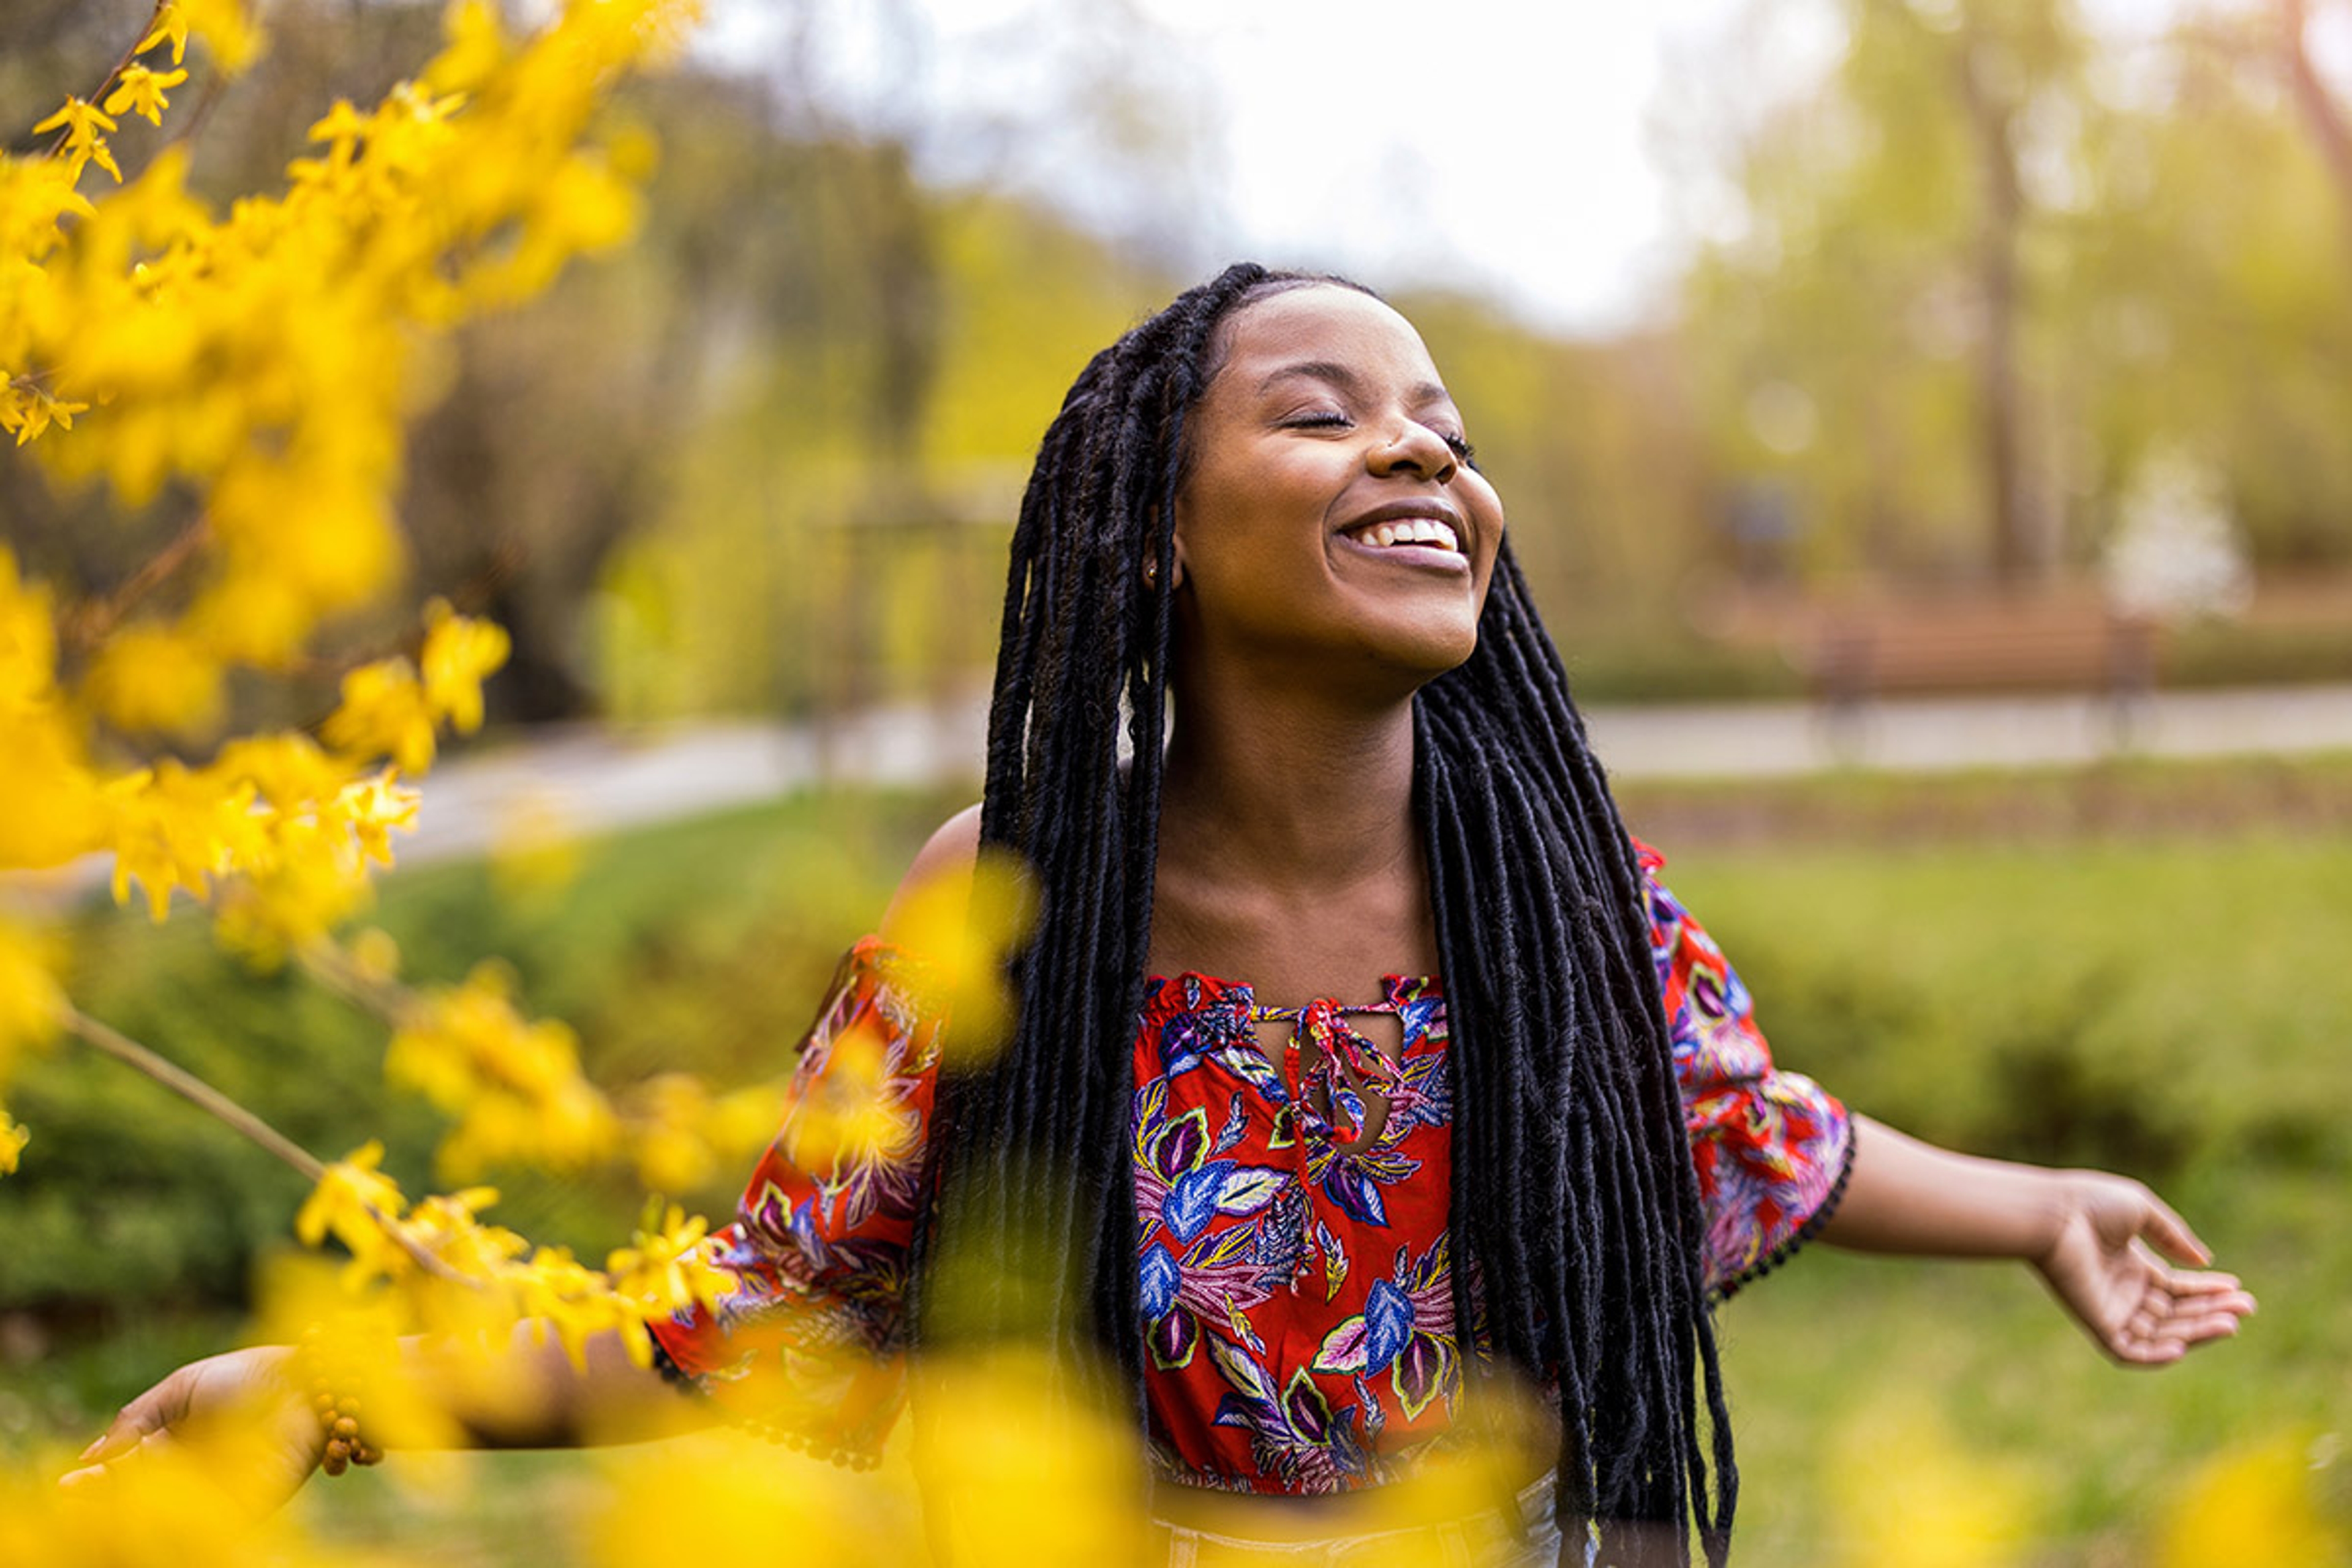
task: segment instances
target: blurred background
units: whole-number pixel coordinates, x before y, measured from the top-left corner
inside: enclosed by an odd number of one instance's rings
[[[2242,1341],[2154,1378],[2106,1368],[2018,1270],[1808,1256],[1724,1309],[1746,1476],[1743,1563],[2339,1562],[2352,1488],[2339,1457],[2352,1409],[2351,1252],[2342,1199],[2352,1162],[2352,3],[2326,0],[1684,0],[1646,7],[1270,7],[1207,0],[719,0],[688,68],[625,99],[661,151],[640,237],[527,310],[467,330],[420,416],[401,511],[414,548],[407,595],[345,634],[366,647],[437,594],[512,632],[488,734],[427,784],[425,831],[375,910],[417,976],[455,979],[486,952],[511,960],[529,1006],[572,1022],[599,1080],[622,1085],[680,1066],[733,1083],[770,1077],[928,827],[971,797],[1008,531],[1035,439],[1086,357],[1177,289],[1237,256],[1347,272],[1380,289],[1421,326],[1463,409],[1635,827],[1740,967],[1782,1058],[1897,1126],[1991,1154],[2127,1170],[2168,1194],[2265,1302]],[[253,1266],[301,1197],[292,1180],[142,1084],[66,1055],[27,1072],[16,1098],[41,1139],[0,1193],[0,1452],[82,1431],[167,1366],[234,1335]],[[155,930],[93,906],[77,916],[74,994],[331,1152],[384,1135],[394,1172],[425,1184],[433,1113],[378,1089],[382,1033],[292,974],[248,975],[184,922]],[[434,47],[439,5],[278,0],[269,58],[206,111],[194,184],[217,195],[268,188],[332,97],[370,101]],[[304,1501],[327,1531],[509,1561],[594,1483],[578,1460],[471,1459],[485,1484],[416,1496],[376,1477]],[[89,0],[0,13],[0,121],[17,132],[121,53],[146,0]],[[116,581],[158,542],[0,459],[0,520],[21,559],[71,584]],[[625,1234],[643,1193],[626,1173],[573,1182],[515,1172],[499,1217],[593,1254]],[[311,682],[239,690],[234,729],[331,707],[327,668]],[[723,1211],[735,1173],[698,1171],[677,1194]]]

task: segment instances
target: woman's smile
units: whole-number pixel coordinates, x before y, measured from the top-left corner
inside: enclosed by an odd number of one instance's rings
[[[1472,565],[1461,542],[1465,529],[1458,512],[1449,503],[1433,499],[1391,502],[1380,507],[1342,529],[1338,537],[1342,544],[1391,563],[1421,570],[1468,574]]]

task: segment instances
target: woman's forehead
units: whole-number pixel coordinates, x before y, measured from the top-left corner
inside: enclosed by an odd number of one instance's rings
[[[1261,378],[1288,363],[1336,365],[1403,374],[1415,381],[1438,380],[1429,352],[1410,321],[1385,302],[1356,289],[1334,285],[1315,285],[1277,291],[1242,308],[1228,318],[1221,375],[1244,368],[1249,377]]]

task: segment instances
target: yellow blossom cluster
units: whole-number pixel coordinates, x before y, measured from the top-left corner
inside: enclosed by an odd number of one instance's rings
[[[392,586],[403,566],[392,501],[409,419],[425,394],[419,351],[469,314],[529,299],[570,258],[626,237],[647,154],[639,138],[597,132],[592,115],[615,75],[672,48],[693,7],[687,0],[574,0],[535,36],[510,37],[494,6],[470,0],[451,8],[444,51],[372,110],[340,102],[311,129],[320,154],[294,162],[282,195],[243,198],[220,214],[188,190],[185,148],[164,146],[127,178],[112,141],[127,114],[160,126],[194,38],[229,71],[254,58],[264,40],[240,0],[167,0],[130,58],[90,98],[72,97],[40,126],[57,134],[51,153],[0,157],[0,426],[65,482],[100,480],[125,514],[155,513],[184,539],[109,597],[72,605],[0,551],[0,751],[13,762],[0,785],[0,868],[54,865],[95,849],[115,854],[158,904],[260,854],[299,903],[321,904],[341,879],[302,859],[293,833],[265,843],[234,768],[121,768],[121,743],[149,733],[200,741],[221,722],[227,671],[293,669],[325,621]],[[386,659],[352,671],[324,736],[346,758],[388,757],[413,774],[431,763],[437,723],[467,731],[481,722],[480,680],[506,657],[503,632],[435,605],[417,659]],[[92,163],[121,183],[92,196],[81,188]]]
[[[620,1128],[608,1100],[580,1072],[576,1037],[567,1026],[552,1020],[526,1020],[512,1005],[512,974],[494,960],[478,964],[461,986],[419,991],[409,1003],[384,1059],[388,1080],[415,1089],[457,1122],[439,1152],[443,1173],[463,1177],[500,1160],[573,1168],[604,1157],[615,1148]]]
[[[26,1049],[44,1046],[56,1032],[66,1004],[54,977],[56,964],[55,943],[42,933],[11,921],[0,920],[0,1174],[14,1173],[31,1134],[8,1116],[5,1097],[17,1060]]]
[[[93,852],[109,856],[118,900],[138,887],[160,921],[178,890],[214,907],[224,942],[268,964],[312,943],[364,904],[370,868],[390,861],[390,834],[413,825],[416,797],[400,781],[430,766],[439,727],[467,733],[483,721],[481,683],[508,656],[504,631],[434,602],[415,652],[352,668],[316,741],[299,731],[229,739],[207,763],[192,747],[219,733],[230,670],[292,671],[328,622],[395,584],[404,555],[392,509],[408,421],[430,393],[420,353],[467,315],[529,299],[571,258],[625,237],[648,154],[639,137],[600,131],[594,111],[618,75],[674,51],[696,9],[691,0],[567,0],[535,34],[514,34],[484,0],[451,5],[441,53],[372,109],[339,102],[310,129],[317,153],[291,163],[285,190],[215,207],[190,191],[184,145],[136,147],[137,120],[159,129],[196,64],[233,77],[268,43],[247,0],[162,0],[134,46],[94,92],[72,96],[37,125],[46,151],[0,156],[0,426],[63,483],[100,482],[121,513],[177,533],[174,542],[108,593],[58,587],[0,549],[0,873],[55,867]],[[11,1169],[26,1135],[0,1110],[0,1170]],[[29,990],[0,951],[0,987]],[[140,749],[150,735],[179,742],[162,757]]]
[[[295,1220],[297,1237],[315,1248],[332,1237],[352,1254],[336,1280],[341,1300],[328,1316],[344,1317],[372,1301],[383,1304],[378,1286],[397,1290],[397,1308],[377,1321],[432,1329],[447,1342],[497,1346],[515,1324],[528,1321],[558,1337],[576,1363],[593,1335],[617,1333],[638,1365],[650,1364],[652,1342],[645,1324],[714,1300],[732,1281],[707,1261],[707,1223],[677,1208],[651,1209],[628,1247],[613,1250],[602,1270],[588,1268],[562,1247],[536,1247],[513,1231],[481,1222],[480,1214],[499,1199],[494,1188],[474,1187],[407,1205],[397,1184],[379,1169],[383,1148],[373,1142],[326,1169]],[[315,1300],[309,1310],[313,1320],[323,1314]]]
[[[715,1096],[698,1078],[684,1072],[661,1073],[634,1087],[620,1106],[630,1156],[641,1184],[649,1191],[663,1193],[688,1192],[724,1172],[742,1169],[775,1131],[785,1087],[779,1083],[761,1084]]]

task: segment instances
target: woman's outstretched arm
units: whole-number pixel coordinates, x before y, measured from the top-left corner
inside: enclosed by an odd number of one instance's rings
[[[653,1439],[713,1423],[719,1415],[709,1401],[684,1397],[654,1372],[633,1363],[616,1333],[600,1333],[586,1341],[583,1364],[574,1366],[551,1334],[528,1322],[517,1325],[506,1353],[487,1363],[478,1356],[460,1357],[420,1338],[402,1342],[402,1377],[418,1395],[447,1417],[459,1442],[477,1447],[573,1447]],[[62,1481],[74,1487],[101,1481],[108,1468],[236,1422],[262,1438],[242,1490],[257,1513],[277,1506],[301,1486],[319,1465],[327,1441],[324,1428],[292,1376],[290,1346],[260,1346],[234,1351],[183,1365],[125,1406]]]
[[[1843,1201],[1819,1234],[1822,1241],[1858,1250],[1962,1258],[2011,1258],[2032,1263],[2062,1305],[2112,1358],[2132,1365],[2159,1365],[2173,1363],[2199,1344],[2231,1335],[2256,1304],[2234,1275],[2205,1269],[2211,1255],[2177,1214],[2138,1181],[2098,1171],[2053,1169],[1960,1154],[1931,1145],[1865,1118],[1856,1117],[1855,1155]]]

